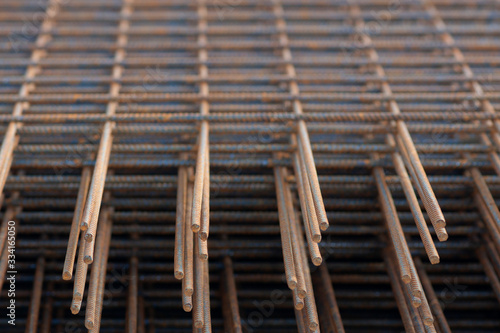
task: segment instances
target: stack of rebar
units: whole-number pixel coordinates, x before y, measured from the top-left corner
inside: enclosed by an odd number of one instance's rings
[[[7,332],[333,332],[500,333],[500,112],[500,7],[500,1],[432,0],[192,0],[1,0],[0,5],[0,181],[2,223],[0,227],[0,330]]]

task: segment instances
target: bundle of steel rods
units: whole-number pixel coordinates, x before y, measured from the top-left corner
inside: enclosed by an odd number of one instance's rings
[[[346,0],[240,0],[236,1],[124,0],[5,0],[0,2],[0,208],[0,330],[8,332],[297,332],[491,333],[500,331],[500,114],[500,4],[497,0]]]

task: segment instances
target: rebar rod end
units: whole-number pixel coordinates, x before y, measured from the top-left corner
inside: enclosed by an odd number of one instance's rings
[[[186,312],[191,312],[192,310],[192,304],[184,304],[183,306],[183,310]]]
[[[63,280],[71,280],[72,278],[72,273],[68,271],[64,271],[62,275]]]
[[[322,221],[320,224],[320,228],[322,231],[326,231],[327,230],[329,226],[329,222],[327,221]]]
[[[318,323],[317,323],[313,321],[312,320],[309,324],[309,327],[311,331],[315,331],[318,327]]]
[[[432,326],[434,322],[433,318],[431,317],[427,317],[423,318],[424,325],[428,326]]]
[[[322,234],[313,234],[312,236],[312,240],[316,243],[320,243],[322,238],[321,235]]]
[[[315,266],[320,266],[322,263],[322,257],[315,257],[311,259],[313,260],[312,261]]]
[[[81,301],[76,301],[74,300],[71,306],[71,310],[72,314],[76,315],[77,314],[80,312],[81,305]]]
[[[439,263],[440,261],[440,257],[437,255],[432,255],[429,257],[431,264],[433,264],[434,265]]]
[[[93,234],[87,232],[84,237],[87,242],[90,243],[94,240],[94,238]]]
[[[446,228],[439,228],[437,231],[437,236],[439,240],[439,241],[443,242],[448,240],[448,234],[445,229]]]
[[[87,319],[86,321],[85,319],[85,327],[90,330],[93,328],[94,324],[95,323],[91,320]]]
[[[411,301],[413,306],[416,308],[420,307],[422,303],[421,298],[413,296],[412,297]]]
[[[174,273],[174,277],[178,280],[182,280],[184,277],[184,272],[182,271],[175,271]]]
[[[75,292],[73,295],[73,302],[78,302],[82,300],[83,299],[83,295],[78,292]]]
[[[93,261],[93,257],[89,255],[85,255],[87,256],[84,256],[84,262],[87,264],[92,264]]]

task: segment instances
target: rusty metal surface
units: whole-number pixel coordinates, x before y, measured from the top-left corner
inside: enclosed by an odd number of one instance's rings
[[[500,2],[491,0],[349,0],[345,1],[253,0],[217,1],[117,0],[1,0],[0,5],[0,186],[2,209],[0,232],[0,330],[7,332],[377,332],[500,333],[500,177],[500,115]],[[15,299],[16,326],[10,325],[7,307]],[[12,247],[9,221],[15,221],[15,252]],[[9,294],[12,273],[15,277],[15,298]]]

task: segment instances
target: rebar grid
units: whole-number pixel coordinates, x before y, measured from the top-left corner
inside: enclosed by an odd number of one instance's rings
[[[87,328],[91,332],[269,332],[497,332],[500,295],[500,213],[497,199],[500,192],[499,126],[500,88],[497,74],[500,63],[500,5],[496,1],[324,0],[152,1],[21,0],[0,2],[0,136],[0,188],[3,210],[0,240],[1,308],[7,308],[8,221],[17,221],[17,326],[0,321],[1,329],[14,332],[74,332]]]

